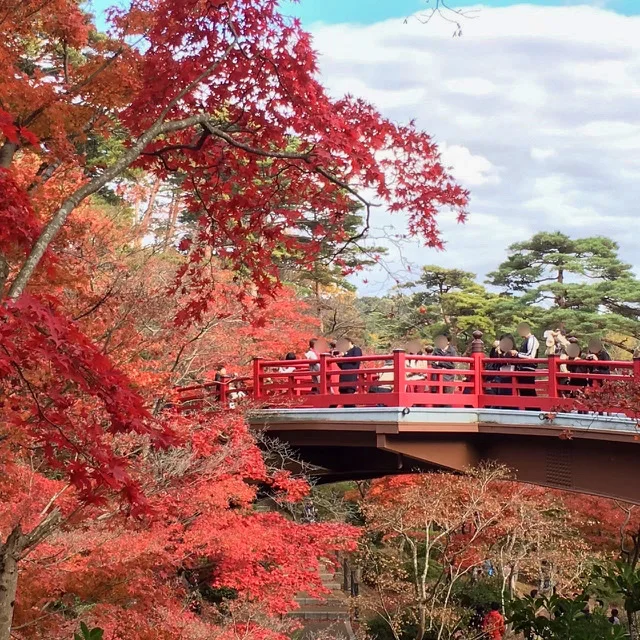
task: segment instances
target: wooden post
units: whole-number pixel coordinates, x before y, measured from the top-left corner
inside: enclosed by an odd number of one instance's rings
[[[559,398],[558,383],[558,363],[559,357],[554,354],[548,356],[548,394],[550,398]]]
[[[230,378],[224,375],[218,383],[218,394],[219,400],[221,404],[226,405],[228,398],[228,387]]]
[[[473,379],[474,384],[473,391],[475,398],[475,404],[477,408],[479,405],[479,398],[483,393],[483,361],[485,357],[484,350],[484,343],[482,339],[483,333],[477,330],[472,333],[474,339],[471,344],[471,355],[473,359],[472,367],[474,372]]]
[[[634,352],[633,361],[633,377],[636,384],[640,384],[640,347]]]
[[[393,352],[393,364],[394,376],[393,385],[394,393],[398,395],[405,393],[406,385],[406,353],[404,349],[395,349]]]
[[[253,394],[255,399],[261,399],[263,396],[262,382],[261,378],[262,368],[262,358],[257,357],[253,359]]]
[[[347,558],[343,558],[343,591],[347,592],[348,590],[349,592],[349,567]]]
[[[320,370],[319,374],[320,378],[319,394],[324,396],[328,394],[328,389],[330,385],[328,385],[327,380],[328,373],[327,360],[330,354],[326,353],[321,353],[319,357]]]

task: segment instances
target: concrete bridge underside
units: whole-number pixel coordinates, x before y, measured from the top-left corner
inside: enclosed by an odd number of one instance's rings
[[[318,480],[322,482],[363,479],[433,469],[459,471],[484,461],[496,461],[512,468],[519,480],[548,487],[610,497],[640,504],[640,442],[637,422],[626,418],[577,414],[543,414],[531,411],[481,409],[381,408],[346,409],[273,409],[256,412],[250,420],[256,428],[266,427],[269,434],[291,445],[305,461],[319,468]]]

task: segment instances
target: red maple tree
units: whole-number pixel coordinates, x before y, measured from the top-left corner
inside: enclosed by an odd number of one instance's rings
[[[276,514],[254,514],[252,507],[258,485],[269,485],[284,499],[299,500],[309,487],[285,471],[267,468],[241,413],[214,413],[187,417],[167,408],[154,416],[147,407],[164,394],[168,398],[175,383],[206,374],[216,361],[241,370],[255,352],[271,357],[305,340],[318,322],[283,288],[252,323],[238,298],[242,290],[223,269],[215,271],[222,285],[216,306],[202,320],[176,331],[175,320],[180,301],[167,297],[166,288],[177,261],[186,259],[175,251],[142,256],[133,241],[128,252],[120,249],[135,233],[113,216],[119,211],[88,205],[82,207],[50,247],[53,254],[64,253],[66,262],[34,276],[31,293],[8,305],[3,337],[6,392],[0,452],[4,472],[0,486],[0,530],[9,534],[2,550],[10,553],[11,532],[24,549],[15,555],[23,561],[13,632],[24,638],[69,638],[80,611],[86,620],[105,629],[111,637],[174,637],[188,628],[203,636],[249,623],[257,637],[274,637],[286,630],[278,615],[293,606],[293,596],[304,587],[320,590],[318,575],[313,573],[319,557],[350,544],[354,532],[347,527],[298,526]],[[74,355],[77,348],[98,370],[96,374]],[[217,602],[217,592],[233,599]],[[171,435],[168,443],[153,441]],[[26,169],[22,180],[32,178]]]
[[[302,338],[282,331],[301,315],[290,293],[280,289],[277,255],[305,256],[314,250],[313,242],[300,247],[292,230],[313,211],[327,212],[336,241],[351,242],[340,222],[358,201],[369,214],[368,192],[392,213],[405,212],[410,230],[432,245],[441,245],[435,217],[441,207],[452,207],[463,220],[468,195],[449,178],[429,137],[412,125],[400,126],[382,117],[372,106],[351,97],[331,100],[316,77],[317,62],[308,36],[297,22],[280,14],[274,0],[162,0],[109,11],[110,35],[97,34],[90,18],[74,0],[10,0],[3,7],[0,61],[6,80],[0,87],[0,329],[2,506],[0,524],[0,640],[14,633],[26,638],[68,636],[72,617],[82,610],[119,638],[169,637],[189,625],[208,638],[217,614],[231,624],[250,625],[258,638],[277,633],[272,621],[303,583],[321,550],[344,542],[351,531],[294,526],[281,518],[250,513],[256,489],[246,481],[271,481],[298,494],[301,486],[281,474],[271,479],[244,421],[222,414],[185,418],[151,401],[168,396],[175,379],[201,375],[211,362],[243,349],[236,365],[240,369],[256,351],[283,350]],[[140,237],[131,237],[90,198],[142,171],[149,173],[152,181],[179,180],[183,205],[197,224],[194,233],[164,259],[123,257],[122,247],[141,247]],[[236,598],[221,608],[185,613],[182,599],[194,591],[191,577],[177,585],[175,577],[191,575],[206,573],[196,587],[229,588]],[[19,566],[23,585],[15,600]]]

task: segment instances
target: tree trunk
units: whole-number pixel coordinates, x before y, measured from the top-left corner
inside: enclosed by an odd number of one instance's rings
[[[45,515],[45,513],[59,495],[65,491],[66,487],[53,497],[42,515],[44,519],[28,533],[24,534],[19,524],[11,531],[5,543],[0,545],[0,640],[11,640],[11,630],[17,589],[18,575],[18,561],[31,550],[35,548],[58,527],[62,519],[60,510],[56,507]]]
[[[629,640],[636,640],[637,636],[635,626],[635,615],[634,611],[626,610],[629,634]],[[5,640],[0,637],[0,640]]]
[[[18,148],[17,144],[6,141],[0,148],[0,168],[9,168],[13,160],[13,158]]]
[[[167,230],[164,245],[164,252],[168,249],[175,234],[178,214],[179,212],[179,195],[174,191],[171,203]]]
[[[43,162],[32,182],[27,189],[27,194],[32,195],[40,187],[46,183],[53,175],[58,167],[61,165],[61,161],[56,160],[48,164]]]
[[[204,124],[208,116],[199,113],[198,115],[165,123],[161,120],[157,121],[138,138],[133,145],[126,150],[119,159],[97,176],[82,186],[67,198],[45,226],[40,236],[34,244],[29,255],[23,264],[8,293],[9,299],[17,299],[22,294],[49,245],[74,209],[88,197],[94,194],[116,177],[139,157],[149,143],[160,134],[178,131],[191,127],[197,124]]]
[[[630,535],[632,543],[632,547],[629,553],[629,563],[632,569],[635,570],[637,566],[638,562],[640,558],[640,530]]]
[[[510,599],[513,599],[515,595],[518,578],[518,569],[515,567],[513,567],[510,573],[509,578],[509,591]]]
[[[2,296],[5,284],[9,274],[9,265],[5,257],[0,253],[0,299]]]
[[[0,546],[0,640],[11,640],[11,633],[18,578],[18,559],[22,548],[23,535],[19,526],[16,526],[9,535],[5,543]]]
[[[138,247],[141,243],[148,230],[151,220],[156,199],[160,188],[161,182],[160,178],[156,178],[152,186],[147,207],[140,222],[137,240]]]
[[[555,305],[561,308],[566,308],[566,297],[563,293],[555,297]],[[564,270],[559,267],[557,277],[557,284],[564,284]]]
[[[506,594],[508,582],[507,576],[504,565],[502,570],[501,589],[501,603],[503,610],[505,605],[506,599]]]
[[[425,604],[419,604],[419,612],[418,619],[419,617],[418,627],[416,635],[416,640],[423,640],[425,636],[426,632],[427,609]]]

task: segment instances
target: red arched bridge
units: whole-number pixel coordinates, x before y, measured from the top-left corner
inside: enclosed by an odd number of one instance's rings
[[[208,406],[251,402],[250,422],[297,449],[302,459],[318,468],[318,479],[328,482],[344,479],[361,479],[420,470],[445,469],[459,471],[489,459],[511,466],[522,481],[563,489],[607,496],[640,503],[640,447],[637,415],[624,414],[616,406],[602,407],[603,413],[586,412],[579,399],[585,390],[609,380],[634,380],[640,385],[640,360],[596,362],[588,360],[567,361],[555,356],[532,360],[485,357],[480,340],[475,340],[471,357],[417,356],[397,350],[390,355],[368,355],[355,358],[336,358],[324,354],[317,360],[274,361],[255,359],[252,377],[228,379],[179,389],[180,403],[184,410],[201,410]]]

